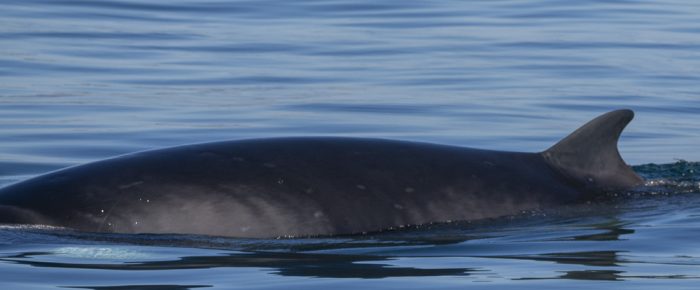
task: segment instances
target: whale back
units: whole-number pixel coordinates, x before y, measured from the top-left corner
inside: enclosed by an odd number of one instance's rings
[[[624,128],[634,117],[633,111],[624,109],[606,113],[590,121],[548,149],[541,153],[548,164],[574,182],[590,191],[607,191],[627,189],[640,185],[644,182],[624,161],[620,155],[617,146],[618,140]]]

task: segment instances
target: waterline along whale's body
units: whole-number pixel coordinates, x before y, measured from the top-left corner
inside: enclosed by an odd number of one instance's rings
[[[316,137],[259,139],[198,144],[135,153],[56,171],[0,189],[0,223],[54,225],[86,231],[130,233],[182,233],[248,237],[267,237],[348,234],[377,231],[395,227],[453,220],[472,220],[507,215],[554,205],[584,201],[603,191],[624,190],[641,184],[643,180],[624,163],[617,150],[617,141],[623,129],[633,117],[632,111],[620,110],[607,113],[591,121],[546,151],[539,153],[504,152],[422,143],[376,139]]]

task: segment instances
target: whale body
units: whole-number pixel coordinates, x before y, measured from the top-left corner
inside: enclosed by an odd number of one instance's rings
[[[588,200],[607,191],[627,190],[644,182],[621,158],[617,148],[618,137],[634,116],[631,110],[617,110],[597,117],[545,151],[536,153],[504,152],[425,143],[378,139],[329,137],[304,137],[240,140],[188,145],[134,153],[56,171],[0,188],[0,223],[52,225],[90,232],[198,234],[254,238],[350,234],[380,231],[384,229],[437,222],[481,219],[516,214],[523,211]]]

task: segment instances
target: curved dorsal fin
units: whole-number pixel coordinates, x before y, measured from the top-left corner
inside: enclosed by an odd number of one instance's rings
[[[562,173],[588,189],[603,191],[629,188],[640,185],[644,181],[622,160],[617,147],[617,143],[623,129],[634,117],[633,111],[624,109],[606,113],[590,121],[545,151],[541,153],[549,164]]]

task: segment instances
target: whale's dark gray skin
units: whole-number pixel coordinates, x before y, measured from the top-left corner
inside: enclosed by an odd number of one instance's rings
[[[53,225],[95,232],[144,233],[178,233],[249,237],[269,237],[347,234],[378,231],[388,228],[454,220],[471,220],[508,215],[555,205],[585,201],[604,191],[629,189],[644,182],[622,160],[617,149],[617,141],[623,129],[634,116],[631,110],[618,110],[603,115],[591,121],[546,151],[538,153],[503,152],[423,143],[377,139],[313,137],[259,139],[198,144],[135,153],[56,171],[0,189],[0,223]]]

